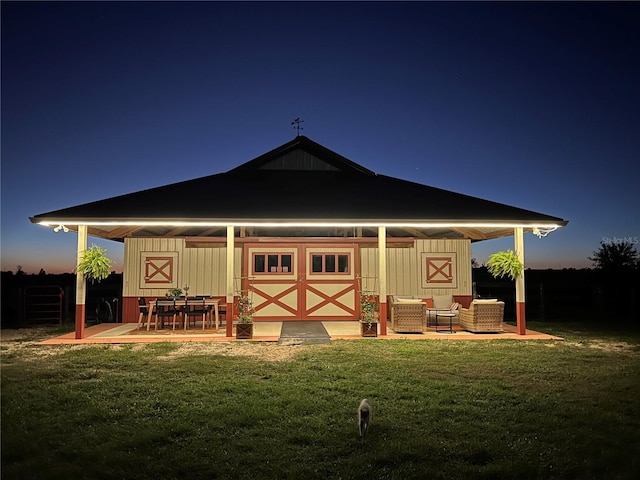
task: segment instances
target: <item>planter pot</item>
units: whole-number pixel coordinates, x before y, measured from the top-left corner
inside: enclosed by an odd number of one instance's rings
[[[361,322],[361,336],[364,337],[377,337],[378,335],[378,323],[374,322],[370,323],[368,322]]]
[[[237,323],[236,326],[236,339],[253,339],[253,323]]]

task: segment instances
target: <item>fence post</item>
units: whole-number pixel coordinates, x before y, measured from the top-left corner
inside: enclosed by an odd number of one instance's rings
[[[25,313],[26,309],[26,303],[25,292],[23,288],[18,288],[18,302],[17,323],[17,327],[20,328],[26,325]]]
[[[65,323],[72,323],[75,321],[75,317],[72,318],[71,313],[72,313],[71,308],[72,303],[75,307],[75,300],[72,301],[73,297],[72,296],[75,292],[69,284],[64,287],[64,317]]]

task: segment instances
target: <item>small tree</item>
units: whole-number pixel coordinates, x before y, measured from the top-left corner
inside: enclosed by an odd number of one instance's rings
[[[624,312],[621,318],[633,321],[633,316],[636,311],[635,304],[637,296],[639,265],[639,255],[634,243],[628,240],[608,242],[601,242],[599,248],[593,252],[592,256],[587,258],[592,261],[594,266],[598,272],[599,281],[598,292],[598,302],[602,312],[608,308],[612,309],[617,308]]]
[[[593,252],[593,256],[587,258],[593,262],[593,266],[597,269],[610,272],[615,272],[623,270],[630,270],[638,267],[639,255],[634,244],[630,241],[625,241],[615,242],[601,242],[599,248]]]

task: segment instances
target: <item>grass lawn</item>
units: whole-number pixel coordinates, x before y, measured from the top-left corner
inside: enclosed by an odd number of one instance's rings
[[[37,347],[30,341],[45,335],[2,341],[2,479],[109,479],[234,478],[269,479],[382,479],[433,478],[640,479],[640,335],[637,330],[613,333],[573,324],[530,324],[530,328],[565,336],[566,341],[394,341],[372,340],[337,341],[327,345],[289,347],[250,343],[208,343],[63,346]],[[367,441],[359,441],[355,412],[361,398],[369,398],[375,412]]]

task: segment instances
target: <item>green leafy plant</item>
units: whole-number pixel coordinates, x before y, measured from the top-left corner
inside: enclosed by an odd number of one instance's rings
[[[489,271],[495,278],[507,276],[513,280],[522,273],[524,266],[515,253],[511,250],[497,252],[491,255],[486,265]]]
[[[182,289],[178,288],[172,288],[171,290],[170,288],[166,294],[166,297],[171,298],[177,298],[181,296],[182,294]]]
[[[241,295],[238,299],[237,306],[238,304],[238,314],[237,319],[238,323],[245,323],[243,324],[253,323],[254,310],[251,299],[245,295]]]
[[[366,292],[362,292],[360,296],[360,309],[361,321],[368,323],[370,327],[372,323],[377,323],[379,318],[379,305],[374,295],[370,293]]]
[[[112,260],[106,256],[106,249],[105,249],[94,244],[92,246],[81,254],[81,258],[76,268],[76,272],[82,275],[93,283],[97,281],[98,282],[105,279],[110,275]]]

